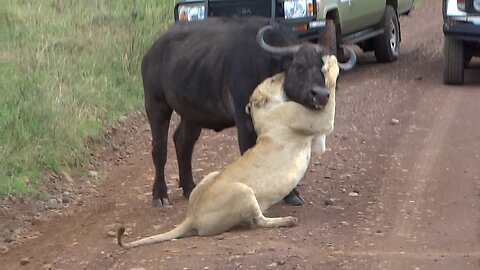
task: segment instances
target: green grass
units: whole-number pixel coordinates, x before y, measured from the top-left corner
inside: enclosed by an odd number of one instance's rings
[[[87,139],[99,139],[106,127],[111,126],[118,117],[140,109],[143,105],[143,95],[139,65],[145,51],[167,26],[173,23],[173,0],[7,0],[2,0],[0,6],[0,196],[12,193],[23,194],[35,191],[35,184],[40,182],[45,172],[69,170],[82,167],[91,160],[90,152],[85,143]],[[27,177],[34,187],[24,183]]]

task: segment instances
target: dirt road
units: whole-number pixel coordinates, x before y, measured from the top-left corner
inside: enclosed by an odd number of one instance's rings
[[[267,212],[267,216],[292,215],[298,217],[299,225],[293,228],[261,229],[250,231],[232,231],[216,237],[203,238],[195,237],[124,251],[117,246],[113,237],[108,235],[118,221],[127,226],[127,241],[140,237],[169,230],[183,218],[186,204],[176,183],[176,166],[173,147],[170,143],[167,175],[170,179],[172,207],[157,210],[151,207],[150,192],[153,175],[150,153],[148,126],[143,117],[132,118],[111,133],[113,147],[101,152],[97,170],[101,183],[80,201],[63,209],[60,215],[27,227],[31,237],[20,244],[9,246],[9,250],[0,256],[0,269],[342,269],[433,269],[480,269],[480,81],[479,70],[467,71],[466,86],[454,87],[441,85],[442,61],[441,2],[436,0],[425,0],[410,16],[401,19],[402,29],[401,59],[393,64],[377,64],[371,54],[361,54],[358,68],[341,76],[338,89],[336,126],[334,132],[327,140],[328,152],[320,158],[314,158],[300,190],[308,203],[302,207],[292,207],[279,203]],[[195,179],[235,159],[238,154],[234,129],[220,133],[204,132],[194,154]]]

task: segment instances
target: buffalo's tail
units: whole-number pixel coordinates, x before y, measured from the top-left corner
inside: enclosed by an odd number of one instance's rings
[[[146,245],[167,241],[193,235],[194,230],[192,229],[191,224],[187,219],[181,223],[175,228],[168,232],[148,237],[135,241],[128,243],[122,243],[122,237],[125,231],[125,229],[123,226],[118,229],[117,234],[117,241],[120,246],[126,249]]]

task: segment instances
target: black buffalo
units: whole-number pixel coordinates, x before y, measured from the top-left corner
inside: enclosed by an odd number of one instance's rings
[[[249,97],[257,85],[266,78],[286,70],[285,92],[288,98],[311,108],[319,108],[328,101],[328,94],[321,69],[323,65],[322,56],[326,53],[320,46],[307,43],[299,46],[295,35],[290,29],[272,22],[265,18],[253,17],[243,18],[209,18],[202,21],[177,23],[155,42],[143,58],[142,72],[145,95],[145,106],[152,133],[152,155],[156,173],[153,188],[153,202],[155,206],[169,205],[164,173],[167,154],[167,140],[170,118],[174,110],[182,119],[173,136],[179,167],[179,183],[187,199],[195,185],[193,181],[191,163],[193,148],[203,127],[217,131],[236,125],[241,154],[255,144],[256,136],[250,118],[245,112]],[[292,191],[291,204],[298,204],[303,202],[296,191]],[[354,63],[350,62],[345,65],[352,67]]]

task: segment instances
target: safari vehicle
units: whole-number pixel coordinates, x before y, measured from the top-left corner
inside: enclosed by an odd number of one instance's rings
[[[340,49],[340,44],[358,44],[363,51],[373,51],[378,62],[393,62],[399,57],[399,44],[401,39],[398,15],[408,14],[413,6],[413,0],[177,0],[174,11],[175,21],[182,20],[190,21],[203,19],[210,16],[245,16],[254,15],[272,18],[282,23],[291,25],[298,34],[299,38],[315,42],[319,42],[319,37],[324,36],[330,37],[327,42],[332,51],[342,61],[345,57]]]
[[[464,68],[466,68],[474,56],[480,56],[480,0],[443,0],[443,16],[444,22],[443,26],[444,36],[444,69],[443,80],[445,84],[463,84],[464,80]]]

